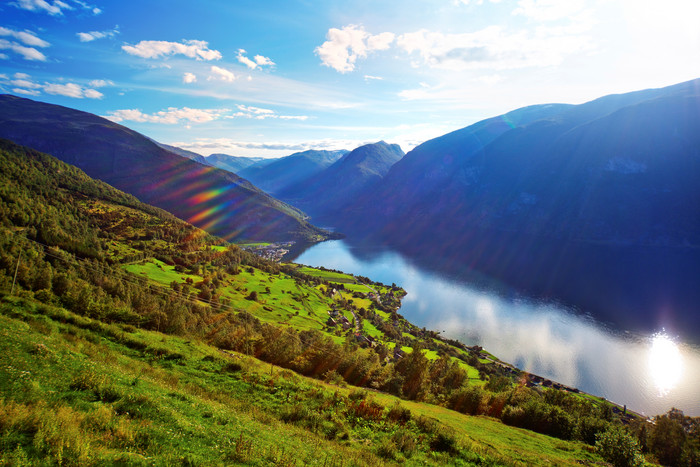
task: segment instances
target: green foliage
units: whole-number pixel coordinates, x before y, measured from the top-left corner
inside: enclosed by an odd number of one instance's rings
[[[644,465],[644,460],[641,454],[637,441],[623,428],[619,426],[611,426],[608,430],[598,435],[595,446],[598,453],[606,460],[616,467],[635,467]]]

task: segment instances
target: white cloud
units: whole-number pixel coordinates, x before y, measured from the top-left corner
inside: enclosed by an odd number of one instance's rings
[[[189,72],[185,72],[183,76],[183,82],[187,84],[193,83],[197,81],[197,78],[195,74]]]
[[[236,118],[246,118],[260,120],[270,119],[291,120],[296,120],[303,121],[308,119],[310,117],[306,116],[280,115],[273,110],[251,106],[237,105],[238,112],[224,117],[229,119]]]
[[[242,111],[247,113],[258,114],[274,114],[273,110],[255,107],[253,106],[237,105],[237,108]]]
[[[260,55],[255,55],[253,60],[252,60],[246,56],[246,51],[243,49],[238,49],[237,60],[251,69],[256,69],[257,67],[268,66],[274,66],[275,64],[270,58]]]
[[[374,80],[382,80],[385,78],[376,76],[368,75],[364,75],[364,79],[367,81]]]
[[[199,40],[186,40],[181,43],[164,41],[142,41],[135,45],[125,45],[121,48],[129,54],[145,58],[156,58],[170,55],[181,54],[199,60],[218,60],[223,57],[219,51],[208,48],[208,42]]]
[[[4,39],[0,39],[0,49],[10,50],[22,56],[25,60],[38,61],[46,61],[47,59],[45,55],[41,52],[32,47],[27,47],[12,41],[8,41]]]
[[[41,95],[39,90],[27,89],[18,88],[14,88],[12,91],[17,94],[21,94],[35,96]]]
[[[114,29],[110,30],[102,31],[80,32],[76,34],[81,42],[89,42],[93,41],[97,39],[107,38],[111,38],[120,33],[117,25]]]
[[[522,15],[537,21],[555,21],[570,18],[580,12],[585,5],[584,0],[569,0],[565,1],[557,0],[519,0],[517,9],[513,11],[513,15]]]
[[[39,47],[46,47],[50,46],[50,43],[36,36],[33,32],[27,31],[15,31],[4,27],[0,27],[0,36],[10,36],[15,38],[19,40],[25,44],[25,45]]]
[[[21,94],[37,96],[43,91],[50,94],[61,95],[68,97],[78,98],[101,99],[104,95],[93,88],[111,84],[111,81],[99,80],[94,80],[89,83],[90,88],[74,83],[53,83],[49,82],[39,83],[33,80],[30,75],[23,73],[15,73],[12,80],[9,81],[9,84],[16,87],[12,91]],[[1,76],[6,79],[5,75]]]
[[[91,5],[83,1],[79,0],[71,0],[73,3],[77,5],[86,10],[88,10],[95,15],[98,15],[102,13],[101,9],[93,5]]]
[[[484,2],[484,0],[453,0],[453,4],[457,6],[460,5],[467,5],[471,4],[482,5]],[[488,0],[492,3],[499,3],[502,1],[500,0]]]
[[[100,99],[103,97],[102,93],[94,89],[84,89],[83,91],[84,97],[94,99]]]
[[[38,89],[42,87],[43,86],[39,84],[34,82],[27,79],[16,79],[9,82],[14,86],[30,89]]]
[[[168,124],[176,124],[180,122],[191,123],[203,123],[215,120],[221,117],[225,113],[230,111],[226,109],[194,109],[186,107],[180,108],[169,107],[168,109],[151,114],[144,113],[137,109],[129,109],[117,110],[110,113],[104,117],[115,122],[129,121],[155,123]]]
[[[96,88],[115,85],[114,84],[111,80],[96,79],[89,82],[89,84],[92,88]]]
[[[72,10],[73,8],[69,5],[59,0],[50,1],[42,0],[18,0],[10,4],[24,10],[41,12],[45,12],[51,15],[62,15],[64,10]]]
[[[257,63],[245,56],[246,51],[243,49],[239,49],[238,52],[237,58],[239,62],[245,65],[249,68],[251,69],[255,69],[257,67]]]
[[[365,31],[362,26],[348,25],[341,29],[331,28],[327,34],[327,41],[315,49],[315,53],[321,58],[322,64],[342,73],[353,71],[355,67],[355,63],[358,58],[365,58],[369,52],[388,49],[396,36],[392,33],[388,32],[372,35]]]
[[[485,69],[498,70],[552,66],[560,64],[566,56],[591,49],[591,41],[589,37],[560,28],[546,29],[538,29],[534,34],[527,31],[509,33],[497,26],[492,26],[472,33],[450,34],[422,30],[402,35],[397,39],[397,45],[410,54],[416,54],[423,60],[412,64],[416,67],[423,65],[433,68],[449,70]]]
[[[254,58],[255,62],[260,66],[274,66],[275,64],[270,58],[260,55],[255,55]]]
[[[233,82],[236,78],[233,72],[221,67],[215,66],[211,66],[210,70],[214,75],[209,77],[209,79],[218,79],[229,82]]]
[[[78,98],[83,98],[83,89],[78,85],[74,83],[59,84],[55,83],[49,83],[44,86],[44,91],[50,94],[61,95],[69,97]]]
[[[100,99],[104,95],[95,89],[85,88],[75,83],[67,83],[63,84],[59,83],[46,83],[42,86],[44,91],[49,94],[60,95],[75,98],[81,98]]]

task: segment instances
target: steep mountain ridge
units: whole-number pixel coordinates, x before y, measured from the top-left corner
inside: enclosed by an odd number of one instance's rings
[[[357,196],[367,190],[376,183],[380,182],[392,166],[403,157],[404,153],[398,145],[379,142],[362,146],[345,155],[327,168],[310,178],[276,192],[280,198],[304,210],[313,216],[322,217],[337,212],[349,203]]]
[[[95,115],[60,106],[43,103],[10,95],[1,95],[0,100],[0,136],[50,154],[83,170],[92,177],[100,179],[149,203],[169,211],[181,218],[214,234],[230,240],[266,240],[315,239],[325,238],[325,233],[307,223],[302,213],[260,191],[247,181],[235,175],[213,167],[203,165],[167,151],[139,133]]]
[[[700,178],[700,128],[698,80],[662,89],[605,97],[577,106],[537,106],[528,110],[532,116],[513,125],[515,112],[483,121],[418,146],[393,167],[376,189],[363,195],[353,207],[336,218],[342,226],[351,228],[369,213],[378,220],[373,226],[381,230],[387,226],[407,228],[419,238],[430,238],[443,219],[450,219],[450,230],[456,233],[475,229],[504,231],[567,240],[637,244],[700,245],[700,193],[692,181]]]

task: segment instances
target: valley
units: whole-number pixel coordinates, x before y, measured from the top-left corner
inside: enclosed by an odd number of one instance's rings
[[[537,458],[564,464],[583,459],[596,460],[595,434],[607,430],[618,417],[607,402],[553,389],[538,391],[519,384],[520,372],[514,375],[462,345],[415,326],[396,313],[402,290],[331,270],[267,262],[118,191],[49,156],[4,141],[2,208],[6,214],[1,252],[3,344],[21,349],[17,352],[3,352],[0,382],[3,398],[1,441],[7,462],[42,459],[81,463],[125,462],[139,464],[152,457],[159,464],[181,462],[216,464],[230,462],[316,463],[315,447],[331,445],[335,465],[372,465],[378,462],[458,463],[490,462],[513,465]],[[325,325],[333,309],[351,325],[346,329]],[[358,317],[360,329],[377,344],[365,346],[355,336]],[[518,426],[555,437],[522,438]],[[320,441],[297,446],[299,429]],[[266,436],[250,438],[262,423],[269,427]],[[190,440],[176,449],[166,449],[181,436]],[[57,423],[70,428],[58,433],[50,431]],[[59,408],[47,416],[45,403]],[[344,386],[367,387],[365,394]],[[516,452],[506,445],[519,438]],[[398,405],[388,394],[401,395]],[[42,211],[42,217],[22,215]]]

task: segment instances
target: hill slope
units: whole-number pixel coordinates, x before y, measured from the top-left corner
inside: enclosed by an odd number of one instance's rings
[[[429,238],[436,233],[493,230],[553,239],[640,245],[700,245],[700,131],[700,80],[665,88],[606,97],[578,106],[534,106],[481,122],[418,146],[391,169],[380,186],[360,199],[355,207],[358,215],[374,214],[379,229],[392,224],[400,230],[407,228],[418,238]]]
[[[322,217],[335,212],[352,201],[359,194],[367,190],[382,179],[393,165],[403,157],[404,153],[397,144],[390,145],[382,141],[377,143],[365,145],[357,148],[314,176],[295,184],[290,185],[276,192],[279,197],[315,216]]]
[[[3,94],[0,98],[0,136],[54,155],[60,159],[82,169],[90,175],[134,195],[143,201],[162,208],[216,235],[229,239],[267,240],[318,239],[325,238],[325,233],[307,223],[302,213],[271,197],[235,175],[212,167],[202,165],[163,149],[147,138],[125,127],[89,113]]]
[[[274,194],[281,192],[286,188],[304,181],[318,174],[349,152],[344,150],[332,151],[308,150],[277,159],[269,164],[262,166],[258,164],[244,169],[238,174],[269,193]]]

